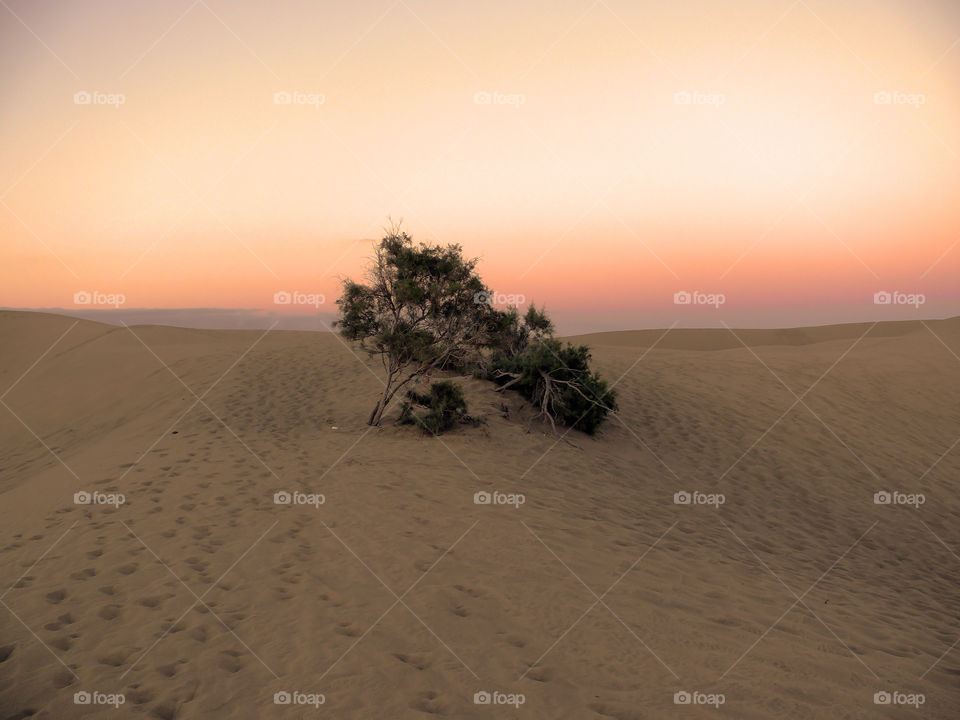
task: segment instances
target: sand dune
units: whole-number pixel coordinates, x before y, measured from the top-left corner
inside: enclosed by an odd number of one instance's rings
[[[662,349],[715,350],[741,348],[745,344],[752,346],[781,345],[806,345],[838,340],[854,340],[869,330],[871,338],[894,337],[926,333],[932,328],[937,335],[942,330],[948,333],[960,324],[960,317],[944,320],[910,321],[898,321],[878,323],[853,323],[823,326],[771,329],[738,329],[733,333],[724,328],[704,329],[677,328],[664,335],[664,330],[646,330],[592,333],[578,336],[577,340],[591,346],[612,346],[645,347],[650,346],[663,336],[657,347]]]
[[[575,434],[573,446],[537,426],[525,433],[530,410],[482,382],[463,378],[472,411],[486,422],[436,439],[390,425],[371,431],[364,423],[380,387],[376,374],[336,337],[325,333],[191,330],[155,326],[117,327],[41,313],[0,314],[0,494],[2,602],[0,609],[0,718],[308,718],[487,718],[955,718],[960,704],[960,502],[956,490],[960,461],[960,320],[755,331],[688,330],[652,331],[585,335],[600,373],[618,383],[621,412],[594,439]],[[523,494],[521,506],[474,504],[478,490]],[[122,707],[75,704],[77,692],[122,693]],[[922,707],[874,704],[879,691],[924,695]],[[479,691],[523,695],[520,708],[475,704]],[[723,695],[720,707],[675,705],[680,691]],[[878,490],[924,495],[920,506],[875,504]],[[675,504],[678,490],[725,496],[721,506]],[[275,504],[277,491],[324,495],[319,506]],[[75,504],[75,492],[125,496],[118,506]],[[301,693],[291,705],[274,704],[277,692]]]

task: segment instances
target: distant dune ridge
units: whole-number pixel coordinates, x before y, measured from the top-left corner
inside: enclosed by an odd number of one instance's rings
[[[159,308],[80,308],[71,309],[47,308],[36,311],[70,316],[115,325],[163,325],[175,327],[206,329],[248,329],[307,330],[328,331],[336,317],[336,312],[320,312],[298,315],[282,314],[270,311],[249,309],[199,308],[169,309]]]
[[[795,323],[785,323],[790,327],[771,329],[758,322],[754,315],[741,326],[729,319],[725,320],[713,310],[690,313],[686,308],[679,317],[674,306],[671,310],[646,313],[589,314],[546,308],[558,332],[563,335],[607,336],[631,328],[628,332],[646,332],[639,341],[652,342],[664,328],[675,326],[684,332],[671,332],[670,342],[675,343],[692,332],[699,342],[716,337],[724,346],[737,341],[725,330],[725,323],[737,327],[749,328],[748,333],[758,330],[758,338],[780,342],[780,338],[806,338],[808,333],[833,332],[842,334],[855,326],[863,326],[864,307],[845,308],[828,316],[830,324],[810,327],[810,315],[797,316]],[[234,308],[144,308],[127,307],[113,308],[77,306],[70,308],[0,308],[0,312],[9,311],[26,311],[62,315],[114,325],[161,325],[194,329],[330,331],[337,316],[336,308],[332,301],[321,306],[329,309],[299,314],[287,314],[264,309]],[[917,320],[905,316],[915,312],[911,307],[871,306],[868,311],[885,317],[884,326],[897,327],[904,322],[918,324]],[[699,332],[709,328],[718,332]],[[847,316],[858,321],[846,322]],[[932,316],[936,311],[927,306]]]
[[[648,330],[585,335],[599,373],[616,383],[620,411],[593,439],[573,432],[564,444],[542,426],[523,432],[532,411],[518,398],[472,378],[461,378],[471,411],[486,422],[434,439],[389,423],[377,430],[364,425],[379,389],[378,369],[333,334],[279,330],[203,330],[147,325],[121,327],[49,313],[0,311],[0,527],[4,592],[0,623],[0,717],[107,718],[440,717],[630,718],[955,718],[960,702],[960,500],[956,491],[960,462],[960,318],[774,330]],[[75,693],[124,695],[122,708],[75,703]],[[518,710],[475,703],[477,692],[524,698]],[[724,698],[719,708],[677,708],[686,694]],[[480,491],[525,499],[522,504],[474,503]],[[923,695],[919,710],[894,703]],[[882,691],[895,700],[890,706],[874,704]]]

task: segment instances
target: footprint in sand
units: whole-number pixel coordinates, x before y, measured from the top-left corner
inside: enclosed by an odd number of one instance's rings
[[[166,665],[159,666],[156,668],[157,672],[165,677],[170,678],[174,677],[177,672],[177,665],[181,662],[185,662],[187,661],[180,660],[175,663],[171,663]]]
[[[537,666],[527,672],[527,676],[533,680],[539,682],[547,682],[551,680],[553,676],[553,673],[551,669],[539,666]]]
[[[86,580],[97,575],[96,570],[92,568],[86,568],[84,570],[72,573],[69,577],[73,580],[78,581]]]
[[[17,646],[16,644],[7,644],[9,645],[0,646],[0,664],[4,663],[12,656]]]
[[[186,559],[186,562],[194,572],[203,573],[208,567],[209,563],[195,556],[192,556]]]
[[[68,651],[73,645],[73,641],[70,636],[63,635],[50,640],[49,645],[62,651]]]
[[[469,612],[466,608],[459,604],[456,604],[452,610],[453,614],[459,617],[469,617]]]
[[[138,604],[144,607],[154,609],[159,607],[171,596],[149,596],[139,600]]]
[[[174,618],[167,618],[161,628],[162,632],[168,633],[172,635],[184,631],[187,627],[185,623],[181,621],[174,624]]]
[[[426,654],[415,654],[393,653],[393,656],[398,660],[419,670],[424,670],[428,668],[432,665],[432,660]]]
[[[70,614],[68,613],[59,616],[56,622],[47,623],[44,627],[45,629],[51,631],[56,631],[65,625],[73,624],[74,620]]]
[[[152,710],[151,715],[162,720],[174,720],[177,713],[177,705],[170,702],[165,702],[158,705]]]
[[[107,665],[113,667],[120,667],[126,662],[127,654],[120,651],[114,651],[98,658],[97,662],[103,665]]]
[[[63,689],[68,687],[74,683],[76,679],[70,672],[64,671],[59,671],[54,675],[53,684],[56,689]]]
[[[435,691],[423,691],[415,701],[411,702],[410,707],[413,709],[432,714],[446,715],[449,711],[449,707],[447,703],[443,702]]]
[[[356,637],[360,635],[361,631],[357,630],[350,622],[341,622],[336,630],[337,633],[349,637]]]
[[[98,616],[103,619],[108,621],[113,620],[119,617],[121,613],[122,606],[115,604],[109,604],[102,607],[98,613]]]
[[[155,693],[151,690],[147,688],[144,688],[134,685],[124,693],[126,699],[127,699],[135,705],[143,705],[152,701],[155,697]]]
[[[458,584],[454,586],[455,589],[472,597],[477,598],[484,596],[484,592]]]
[[[514,635],[509,635],[506,639],[509,644],[513,646],[518,648],[522,648],[526,646],[527,642],[522,638],[518,636]]]
[[[47,601],[53,604],[58,604],[64,600],[67,596],[67,592],[63,588],[46,594],[45,597]]]
[[[230,673],[235,673],[244,668],[246,663],[242,659],[241,654],[235,651],[224,651],[221,655],[219,666],[223,669]]]

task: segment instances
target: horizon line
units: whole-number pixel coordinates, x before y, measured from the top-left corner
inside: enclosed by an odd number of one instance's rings
[[[51,308],[33,308],[0,306],[0,312],[25,312],[62,316],[121,327],[128,324],[118,321],[111,321],[109,317],[124,313],[180,312],[247,313],[263,312],[266,316],[278,317],[291,321],[308,322],[320,315],[335,316],[336,312],[321,312],[310,314],[283,314],[261,308],[227,308],[205,307],[163,308],[93,308],[89,309]],[[569,333],[560,333],[558,337],[568,337],[598,334],[656,331],[728,331],[732,330],[755,331],[800,330],[872,324],[883,325],[910,323],[939,322],[960,319],[960,315],[948,315],[944,317],[894,318],[883,320],[868,319],[821,323],[790,325],[730,326],[725,323],[719,326],[669,326],[629,327],[617,329],[600,329]],[[205,327],[201,325],[178,325],[167,322],[130,322],[131,327],[146,326],[169,327],[181,329],[243,331],[271,329],[280,332],[305,332],[336,333],[332,328],[282,327],[267,328],[257,327]],[[102,318],[83,317],[85,315],[101,315]]]

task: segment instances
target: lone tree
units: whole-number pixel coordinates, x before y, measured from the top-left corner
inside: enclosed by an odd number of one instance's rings
[[[464,260],[460,245],[435,246],[422,243],[415,245],[410,237],[394,224],[379,243],[364,284],[344,279],[342,296],[337,300],[341,317],[334,323],[343,337],[356,342],[372,356],[380,356],[386,375],[384,389],[367,422],[378,426],[395,395],[414,380],[435,370],[471,371],[496,383],[499,391],[516,390],[540,411],[533,419],[544,417],[555,431],[557,422],[593,435],[608,413],[617,411],[615,390],[589,368],[589,348],[562,343],[553,337],[553,325],[544,311],[532,305],[522,317],[517,308],[496,309],[488,302],[492,294],[475,271],[477,260]],[[432,389],[430,396],[410,392],[400,420],[413,421],[419,418],[426,429],[439,433],[466,417],[466,406],[458,387]],[[428,422],[413,413],[411,402],[430,409],[437,422]]]
[[[490,293],[475,270],[477,260],[464,260],[460,245],[434,246],[422,243],[416,246],[410,237],[394,224],[377,247],[365,284],[344,279],[342,296],[337,301],[341,317],[335,324],[342,336],[357,343],[372,356],[380,356],[386,375],[384,389],[368,420],[368,425],[378,425],[395,394],[413,380],[433,370],[451,366],[462,366],[485,347],[488,325],[492,310],[486,300]]]

